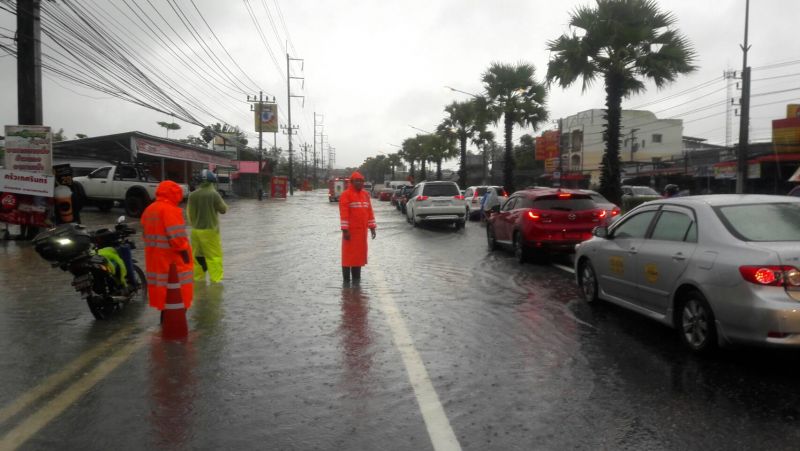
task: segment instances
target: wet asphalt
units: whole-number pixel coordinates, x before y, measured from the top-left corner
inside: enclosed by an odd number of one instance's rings
[[[337,208],[321,190],[280,201],[232,200],[222,223],[226,278],[221,285],[198,285],[189,318],[190,336],[185,342],[164,342],[159,335],[157,312],[141,304],[131,305],[113,320],[96,322],[70,285],[71,277],[41,260],[28,243],[0,241],[0,449],[18,445],[20,449],[140,449],[423,450],[436,449],[401,350],[416,350],[459,447],[465,450],[593,449],[797,449],[800,432],[800,352],[741,348],[724,350],[713,357],[695,357],[683,350],[671,329],[610,305],[589,306],[581,302],[572,275],[549,264],[517,264],[509,252],[487,252],[484,227],[473,221],[461,232],[445,227],[412,228],[389,203],[374,201],[379,230],[359,287],[342,286]],[[102,213],[86,209],[83,221],[95,226],[112,224],[119,212]],[[407,329],[412,348],[395,333],[398,316]],[[397,318],[388,313],[387,304],[397,307]]]

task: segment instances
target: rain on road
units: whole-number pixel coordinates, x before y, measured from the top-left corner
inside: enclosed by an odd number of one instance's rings
[[[197,286],[193,308],[189,311],[190,337],[186,342],[164,342],[159,337],[157,312],[135,304],[110,321],[96,322],[70,285],[70,275],[50,267],[24,242],[0,242],[0,444],[0,449],[231,449],[474,449],[797,449],[800,398],[795,387],[800,361],[797,353],[732,348],[710,358],[689,356],[669,329],[607,304],[590,307],[581,302],[571,274],[550,265],[518,265],[508,252],[488,253],[483,228],[473,221],[462,231],[442,228],[412,228],[392,206],[374,200],[379,230],[360,287],[343,287],[339,265],[338,209],[322,191],[298,194],[286,201],[235,200],[222,222],[226,277],[222,285]],[[91,227],[113,223],[116,215],[89,210],[83,215]]]

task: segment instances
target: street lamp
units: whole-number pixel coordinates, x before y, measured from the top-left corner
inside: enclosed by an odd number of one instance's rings
[[[414,126],[409,124],[408,126],[412,128],[413,129],[420,131],[427,134],[433,134],[433,133],[428,131]]]
[[[469,95],[473,97],[478,98],[483,97],[479,95],[478,95],[468,92],[461,90],[448,86],[443,86],[446,88],[454,92],[457,92]]]

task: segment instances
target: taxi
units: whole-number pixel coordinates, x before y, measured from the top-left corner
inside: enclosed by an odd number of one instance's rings
[[[784,347],[800,347],[800,211],[800,199],[784,196],[746,195],[709,195],[665,199],[648,202],[630,211],[609,227],[596,227],[593,238],[576,245],[575,274],[584,299],[589,303],[601,299],[634,311],[676,329],[681,341],[694,353],[707,353],[722,345],[740,343]]]

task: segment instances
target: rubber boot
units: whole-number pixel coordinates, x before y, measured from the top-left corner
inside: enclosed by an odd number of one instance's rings
[[[351,280],[351,267],[343,266],[342,269],[343,277],[343,281],[348,284]]]
[[[361,267],[352,267],[351,270],[353,282],[355,284],[360,282],[361,276]]]

